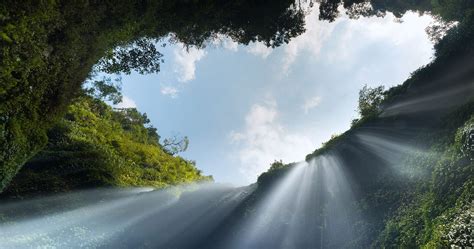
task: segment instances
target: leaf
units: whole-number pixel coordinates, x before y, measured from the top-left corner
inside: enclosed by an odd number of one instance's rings
[[[9,43],[13,43],[13,40],[5,33],[0,31],[0,38],[5,41]]]

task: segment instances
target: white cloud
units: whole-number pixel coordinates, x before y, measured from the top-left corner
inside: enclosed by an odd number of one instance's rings
[[[114,106],[117,108],[136,108],[137,106],[133,99],[130,98],[126,96],[123,96],[122,100],[123,101],[118,104]]]
[[[337,20],[333,23],[329,23],[318,20],[318,8],[313,8],[313,11],[305,17],[306,28],[306,32],[301,35],[297,37],[292,39],[288,44],[283,46],[284,50],[284,55],[282,67],[282,72],[287,74],[291,67],[291,66],[296,60],[299,55],[304,51],[307,55],[314,57],[318,56],[324,43],[330,36],[333,31],[336,24],[339,21]]]
[[[266,103],[253,105],[245,117],[245,125],[243,130],[239,132],[232,131],[229,135],[231,142],[239,147],[237,155],[240,165],[239,170],[242,172],[249,182],[255,181],[258,176],[269,168],[270,164],[275,160],[282,160],[285,162],[292,162],[301,160],[307,154],[316,147],[308,137],[297,133],[290,132],[280,123],[278,118],[279,114],[275,101],[267,101]]]
[[[182,45],[177,45],[174,50],[174,72],[178,74],[178,82],[186,82],[195,79],[196,62],[202,59],[206,54],[205,50],[198,49],[194,47],[191,47],[187,49]]]
[[[393,14],[389,13],[384,17],[380,18],[373,17],[367,18],[361,18],[356,20],[350,19],[345,16],[341,18],[338,24],[339,31],[342,35],[336,40],[328,54],[328,61],[335,63],[343,62],[346,64],[350,62],[355,61],[362,51],[368,53],[366,49],[368,44],[377,44],[379,47],[382,43],[388,48],[398,49],[396,47],[404,47],[409,49],[400,50],[400,53],[408,53],[412,59],[409,63],[418,66],[426,60],[425,58],[431,56],[432,52],[432,46],[424,30],[433,20],[432,16],[425,15],[420,17],[418,13],[408,12],[399,21]]]
[[[168,96],[172,98],[176,98],[178,95],[179,90],[177,88],[168,86],[162,86],[160,92],[164,95]]]
[[[307,114],[309,111],[310,110],[318,106],[321,102],[321,98],[319,96],[315,96],[313,97],[305,100],[305,101],[302,106],[302,110],[303,109],[305,114]]]
[[[424,61],[426,57],[431,55],[431,47],[423,29],[433,21],[432,17],[425,15],[420,17],[415,13],[409,12],[402,18],[402,22],[397,21],[393,14],[388,13],[384,18],[372,17],[368,18],[350,19],[347,15],[343,14],[333,22],[329,23],[318,19],[318,8],[313,8],[313,11],[305,17],[306,28],[306,32],[290,41],[289,44],[283,45],[282,74],[288,74],[294,62],[297,61],[299,56],[308,56],[312,58],[317,58],[321,56],[323,50],[328,53],[324,59],[326,59],[333,63],[338,62],[342,62],[347,65],[348,61],[355,61],[362,50],[366,48],[367,44],[387,44],[391,46],[402,46],[414,47],[413,44],[420,48],[415,51],[418,55],[412,58],[422,58],[417,61],[413,61],[413,65],[420,65]]]
[[[222,47],[227,50],[234,51],[232,52],[237,52],[238,50],[238,43],[234,41],[230,38],[226,36],[219,34],[218,33],[217,37],[210,43],[218,47]]]
[[[264,59],[265,59],[272,53],[273,49],[267,46],[260,42],[253,42],[255,43],[250,43],[247,47],[247,52],[248,52],[254,55],[259,56]]]

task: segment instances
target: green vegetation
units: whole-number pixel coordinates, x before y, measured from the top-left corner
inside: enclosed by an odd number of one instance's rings
[[[464,248],[472,245],[474,189],[474,163],[473,159],[474,129],[474,103],[472,99],[472,90],[466,90],[466,94],[455,98],[445,96],[450,102],[467,103],[456,108],[439,106],[435,111],[416,112],[412,115],[401,112],[384,116],[384,111],[393,106],[407,101],[466,88],[472,83],[472,63],[474,56],[474,13],[474,1],[415,1],[419,7],[411,8],[422,12],[429,10],[443,18],[444,21],[459,21],[458,25],[449,30],[446,35],[435,44],[435,59],[429,64],[417,70],[402,84],[385,91],[381,88],[364,88],[360,91],[359,102],[359,119],[354,120],[351,129],[340,135],[336,135],[305,158],[309,162],[314,158],[328,153],[337,152],[356,184],[360,185],[353,211],[365,218],[353,224],[356,239],[350,243],[350,248],[447,248],[454,245]],[[390,169],[384,161],[367,151],[356,153],[354,148],[360,147],[356,134],[369,131],[374,128],[387,128],[391,132],[408,132],[417,131],[410,137],[404,137],[405,144],[423,148],[422,152],[412,151],[403,155],[396,170]],[[294,165],[278,165],[259,177],[259,182],[264,188]],[[397,16],[405,12],[407,8],[401,8],[397,15],[396,6],[403,1],[372,1],[374,10],[394,11]],[[337,16],[335,7],[326,6],[327,15],[325,19],[331,20],[331,16]],[[437,105],[433,101],[426,104],[420,102],[415,108],[431,108],[423,105]],[[336,6],[350,2],[361,1],[337,1]],[[329,4],[333,1],[322,1]]]
[[[384,93],[384,87],[380,86],[375,88],[370,88],[365,85],[359,92],[358,106],[358,110],[360,118],[352,120],[352,124],[351,125],[352,129],[344,133],[339,135],[333,134],[330,139],[322,144],[321,148],[319,148],[311,154],[307,155],[305,160],[309,161],[316,156],[321,155],[328,151],[346,136],[351,133],[354,129],[378,118],[378,117],[382,111],[382,105],[389,91]]]
[[[263,189],[267,188],[273,185],[274,182],[277,182],[277,179],[279,179],[285,175],[291,167],[295,166],[297,164],[291,163],[293,164],[284,164],[281,160],[279,161],[275,161],[271,164],[269,169],[265,172],[260,175],[257,180],[259,189]]]
[[[149,121],[145,114],[141,114],[134,108],[114,110],[102,101],[86,96],[77,99],[68,109],[66,114],[48,133],[49,141],[48,145],[27,163],[7,189],[5,194],[16,195],[43,192],[59,192],[74,189],[101,186],[148,186],[159,187],[187,182],[212,180],[212,177],[203,176],[193,163],[178,156],[174,156],[167,152],[159,142],[160,138],[153,127],[148,125]]]
[[[429,86],[433,87],[442,74],[439,72],[444,72],[464,70],[463,66],[470,66],[458,63],[471,58],[474,48],[474,43],[470,42],[474,34],[474,2],[459,0],[462,4],[458,6],[451,1],[443,1],[442,4],[437,1],[433,1],[436,7],[435,13],[442,17],[446,16],[447,20],[452,21],[452,16],[442,6],[447,5],[459,12],[456,16],[458,20],[462,20],[459,24],[448,31],[445,37],[435,44],[435,59],[430,63],[414,71],[408,79],[402,84],[391,88],[385,91],[382,87],[370,88],[365,86],[359,93],[359,97],[358,110],[361,118],[353,120],[352,129],[340,135],[334,136],[311,154],[306,157],[306,162],[314,156],[319,155],[336,144],[344,136],[351,134],[354,130],[360,126],[367,125],[376,119],[383,110],[384,106],[387,106],[406,96],[410,88],[412,92],[422,91],[424,87]],[[354,4],[358,1],[348,1],[348,4]],[[344,2],[344,6],[348,8],[351,7]],[[467,8],[462,10],[459,6],[464,6]],[[418,10],[415,8],[409,8],[409,10]],[[399,3],[394,0],[393,5]],[[404,11],[399,13],[405,13],[407,9]],[[373,8],[376,9],[377,3]],[[457,6],[456,8],[451,6]]]
[[[174,41],[182,42],[188,46],[205,46],[206,42],[221,33],[245,45],[252,41],[261,41],[270,46],[278,46],[303,32],[304,16],[303,11],[289,6],[294,2],[290,0],[266,1],[229,1],[211,0],[189,1],[143,1],[139,0],[99,1],[23,1],[5,0],[0,3],[0,193],[24,164],[47,144],[47,130],[57,123],[64,114],[72,100],[80,94],[83,83],[97,70],[112,73],[128,73],[135,71],[142,73],[158,72],[162,56],[153,44],[170,35]]]
[[[431,172],[431,177],[412,179],[413,188],[411,192],[402,194],[405,201],[393,216],[389,218],[383,231],[380,235],[376,245],[388,248],[443,248],[453,244],[460,246],[471,246],[472,240],[457,241],[447,236],[451,229],[455,226],[456,218],[465,210],[471,208],[474,197],[474,184],[472,176],[474,175],[474,163],[462,149],[465,144],[473,142],[467,139],[467,134],[472,133],[474,124],[474,115],[464,125],[457,129],[454,136],[448,136],[440,139],[433,146],[428,157],[423,155],[415,155],[407,159],[404,167],[413,171],[422,170]],[[461,231],[459,235],[466,232]]]
[[[358,108],[361,119],[369,119],[375,117],[379,115],[381,111],[381,105],[384,99],[384,87],[380,86],[375,88],[370,88],[365,86],[360,90],[359,95]]]
[[[340,14],[340,10],[338,7],[343,6],[346,12],[350,17],[355,18],[363,16],[382,16],[389,12],[400,18],[408,11],[415,11],[421,13],[429,12],[440,17],[445,21],[463,21],[467,13],[473,9],[474,3],[470,0],[422,0],[400,1],[372,0],[321,0],[319,8],[320,12],[320,19],[323,20],[334,21]]]
[[[346,162],[347,171],[356,177],[356,181],[364,185],[358,199],[354,205],[354,212],[362,215],[363,219],[356,223],[357,241],[353,241],[351,247],[362,248],[446,248],[452,245],[463,247],[472,246],[472,229],[474,194],[474,102],[472,101],[441,117],[442,121],[436,129],[426,127],[418,131],[417,136],[411,139],[410,143],[429,147],[423,151],[413,151],[403,155],[401,163],[396,170],[387,170],[388,165],[367,153],[358,159],[347,147],[354,143],[353,138],[357,132],[375,126],[379,127],[405,119],[397,117],[386,120],[380,117],[364,119],[350,130],[339,136],[334,136],[319,149],[307,156],[306,160],[311,161],[314,157],[341,150],[342,160]],[[280,162],[275,162],[270,169],[259,177],[259,187],[265,189],[291,168],[294,164],[285,165]],[[398,129],[391,128],[392,133]]]
[[[219,34],[225,34],[244,45],[257,40],[275,48],[304,32],[304,12],[292,6],[293,1],[232,1],[210,0],[184,1],[74,1],[22,1],[4,0],[0,4],[0,193],[7,187],[6,194],[15,195],[42,192],[54,192],[96,186],[162,186],[212,179],[202,175],[193,163],[175,155],[188,147],[188,139],[171,138],[162,141],[146,116],[135,109],[113,109],[97,98],[117,103],[121,98],[120,91],[112,80],[106,78],[92,82],[87,96],[83,95],[82,86],[98,72],[113,73],[157,73],[164,58],[155,46],[168,36],[188,46],[205,46],[207,41]],[[382,115],[387,108],[411,99],[437,94],[436,90],[458,90],[472,83],[474,48],[474,0],[433,1],[429,0],[403,1],[372,0],[370,9],[364,0],[322,0],[320,7],[320,19],[332,21],[338,17],[338,6],[343,5],[352,17],[379,15],[392,12],[398,17],[409,10],[433,13],[445,22],[444,27],[456,20],[460,23],[444,35],[443,26],[430,31],[435,41],[435,61],[416,71],[401,85],[384,92],[382,88],[361,89],[359,103],[360,119],[355,121],[349,131],[334,137],[313,153],[305,157],[307,161],[331,151],[340,151],[342,165],[351,165],[345,170],[360,187],[354,208],[365,220],[355,223],[357,234],[352,246],[363,248],[442,248],[452,244],[464,246],[471,242],[462,237],[471,218],[474,188],[473,177],[473,150],[474,104],[470,104],[420,116],[396,114],[386,117]],[[424,153],[415,152],[404,155],[401,168],[396,171],[384,166],[382,160],[369,153],[353,153],[354,138],[357,132],[374,127],[387,127],[395,131],[405,131],[401,124],[419,131],[409,142],[427,149]],[[259,196],[292,166],[276,160],[269,171],[259,177],[258,188],[245,204],[250,209],[235,209],[242,213],[249,211]]]

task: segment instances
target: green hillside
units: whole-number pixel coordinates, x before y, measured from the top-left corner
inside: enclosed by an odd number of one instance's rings
[[[450,31],[435,47],[437,56],[434,61],[416,71],[402,84],[386,91],[366,88],[361,90],[359,102],[360,119],[354,121],[351,129],[342,134],[335,136],[305,158],[307,162],[329,155],[336,156],[352,181],[351,186],[357,196],[352,208],[358,217],[364,217],[353,224],[356,239],[350,239],[342,244],[348,248],[446,248],[452,245],[465,246],[473,245],[472,237],[474,214],[474,98],[474,42],[473,17],[472,12],[466,11],[466,16],[458,26]],[[276,161],[268,171],[259,177],[259,188],[266,189],[283,177],[295,164],[285,165]],[[374,140],[370,147],[362,140],[368,136],[379,140]]]
[[[155,129],[150,125],[146,115],[139,112],[134,108],[122,109],[114,109],[100,100],[87,96],[83,96],[74,101],[63,118],[48,132],[48,145],[35,156],[25,164],[23,168],[6,190],[4,195],[22,195],[30,193],[41,193],[62,192],[77,189],[104,186],[144,186],[159,187],[197,181],[211,181],[213,177],[203,176],[192,162],[171,154],[159,142],[160,138]]]
[[[143,74],[159,72],[163,56],[155,47],[154,43],[161,44],[163,39],[172,35],[172,40],[190,46],[202,47],[218,34],[224,34],[243,44],[247,44],[252,41],[260,41],[275,48],[305,31],[302,11],[287,8],[294,2],[290,0],[273,1],[270,6],[265,0],[253,1],[227,1],[213,0],[191,1],[143,1],[139,0],[99,1],[23,1],[7,0],[0,3],[0,192],[4,189],[24,164],[47,144],[47,132],[65,113],[72,100],[80,94],[83,85],[96,71],[114,74],[129,74],[133,71]]]
[[[201,195],[184,194],[175,206],[170,206],[164,216],[177,232],[165,245],[189,244],[189,248],[226,248],[232,241],[238,246],[247,245],[263,248],[286,248],[287,243],[299,248],[467,248],[474,243],[474,0],[432,0],[395,1],[371,0],[372,8],[366,9],[360,0],[323,0],[319,2],[320,19],[334,21],[338,16],[342,4],[350,17],[382,16],[391,11],[398,17],[409,10],[436,15],[440,25],[428,31],[435,44],[434,61],[412,73],[404,83],[387,90],[380,88],[362,88],[359,100],[359,118],[353,121],[350,130],[333,137],[299,163],[285,164],[278,160],[250,186],[228,190],[202,190]],[[163,56],[155,46],[169,36],[187,46],[202,47],[219,34],[224,34],[244,45],[258,40],[270,47],[277,47],[304,32],[304,11],[291,7],[296,1],[245,1],[206,0],[186,1],[17,1],[8,0],[0,2],[0,191],[3,196],[21,197],[105,186],[149,186],[159,188],[177,184],[212,180],[212,176],[204,176],[194,163],[179,156],[164,144],[146,116],[134,108],[114,109],[102,100],[85,94],[84,83],[100,72],[109,74],[158,73]],[[143,219],[127,228],[115,242],[119,245],[149,245],[146,239],[159,240],[152,228],[164,217],[157,213],[150,219]],[[158,199],[137,198],[130,209]],[[235,243],[235,238],[248,240],[248,244]],[[161,225],[164,234],[170,227]]]

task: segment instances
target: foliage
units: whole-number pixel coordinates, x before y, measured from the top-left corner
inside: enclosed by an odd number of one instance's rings
[[[460,61],[466,60],[468,63],[472,58],[472,51],[474,51],[474,43],[470,42],[474,34],[474,6],[470,5],[471,7],[461,10],[462,14],[456,14],[460,20],[459,24],[447,31],[447,34],[439,42],[435,44],[435,59],[428,64],[414,71],[406,81],[399,85],[391,88],[383,92],[383,89],[375,90],[376,99],[372,108],[367,108],[364,112],[367,118],[355,119],[352,123],[352,128],[344,133],[339,137],[331,139],[306,157],[306,162],[315,156],[322,154],[336,145],[338,140],[344,140],[344,137],[349,137],[358,128],[374,122],[377,115],[370,115],[378,112],[377,108],[385,109],[383,108],[403,100],[409,90],[413,92],[421,92],[429,85],[435,89],[434,83],[441,81],[437,80],[443,75],[439,72],[450,70],[468,70],[463,67],[469,67],[469,63],[458,65]],[[352,1],[344,2],[344,6],[347,10],[353,4]],[[439,3],[437,12],[442,11],[444,4]],[[359,98],[359,112],[363,118],[361,110],[361,98]],[[398,0],[393,2],[386,2],[386,4],[398,3]],[[440,16],[449,15],[448,10]],[[369,92],[366,87],[365,92],[363,88],[360,93]],[[456,82],[460,85],[468,83]],[[354,5],[358,2],[354,0]],[[362,105],[369,107],[372,105]],[[374,92],[374,89],[369,90]],[[448,18],[446,20],[453,20]],[[466,79],[459,80],[465,81]]]
[[[335,134],[331,135],[331,138],[327,141],[323,143],[321,147],[316,150],[312,153],[306,156],[305,160],[308,162],[315,157],[319,155],[321,155],[325,153],[335,146],[347,136],[349,131],[339,135]]]
[[[114,83],[110,77],[104,77],[100,80],[93,80],[90,87],[85,90],[88,94],[102,100],[112,102],[113,104],[117,104],[121,102],[123,97],[121,91],[121,77],[115,79]]]
[[[327,153],[338,152],[342,161],[347,162],[346,172],[359,184],[356,206],[353,211],[365,217],[354,224],[356,233],[353,248],[446,248],[457,245],[462,246],[471,243],[469,225],[474,197],[474,165],[472,159],[472,135],[474,102],[471,102],[454,110],[449,108],[440,108],[430,112],[416,112],[411,115],[402,113],[388,117],[379,114],[389,107],[415,99],[438,94],[441,88],[448,92],[463,89],[467,92],[457,99],[447,96],[450,101],[468,101],[472,94],[472,88],[465,88],[472,84],[472,76],[474,49],[472,41],[474,15],[470,3],[461,1],[459,5],[454,1],[432,1],[433,5],[451,5],[452,10],[438,9],[434,11],[448,21],[459,20],[459,24],[450,29],[435,46],[435,59],[427,65],[417,70],[401,85],[392,88],[387,91],[378,90],[374,101],[364,101],[369,90],[361,91],[361,119],[355,121],[351,129],[339,136],[333,137],[321,147],[306,157],[306,161]],[[355,135],[361,131],[369,131],[374,128],[387,129],[392,132],[416,131],[417,135],[405,138],[405,142],[410,142],[427,150],[405,154],[400,159],[396,170],[390,169],[384,160],[378,160],[376,155],[371,155],[369,151],[354,153],[360,145]],[[279,172],[270,171],[262,174],[261,179],[273,179]],[[400,1],[385,2],[388,6]],[[444,75],[453,76],[447,79]]]
[[[359,91],[358,110],[360,115],[362,119],[376,116],[380,113],[381,109],[381,105],[384,99],[384,87],[380,86],[375,88],[370,88],[366,85]]]
[[[472,205],[474,183],[471,178],[474,174],[474,164],[460,151],[463,144],[463,134],[466,128],[474,124],[474,115],[473,117],[457,130],[455,137],[451,144],[446,145],[446,141],[440,140],[432,148],[436,159],[431,165],[432,178],[424,182],[418,182],[414,184],[420,185],[425,184],[429,187],[422,191],[418,191],[399,209],[398,213],[389,219],[385,226],[384,231],[379,235],[378,245],[388,248],[419,248],[423,247],[428,248],[443,248],[455,243],[449,240],[448,235],[450,227],[454,226],[458,214]],[[420,167],[419,160],[417,164],[405,165],[412,168]]]
[[[265,172],[260,175],[257,180],[258,184],[259,191],[264,191],[267,189],[271,189],[272,185],[273,187],[276,181],[277,183],[290,169],[296,165],[296,163],[293,163],[285,164],[281,161],[282,160],[278,161],[275,160],[270,166],[270,168]]]
[[[209,180],[213,177],[203,176],[193,163],[178,156],[173,156],[166,152],[158,142],[159,138],[155,128],[148,126],[149,120],[145,114],[141,114],[135,108],[114,110],[101,101],[90,97],[84,96],[75,101],[69,108],[63,119],[48,132],[49,142],[46,148],[41,151],[27,163],[7,189],[5,195],[22,195],[30,193],[67,191],[73,189],[100,186],[148,186],[161,187],[169,185],[197,181]]]
[[[474,123],[468,126],[464,127],[464,128],[460,134],[460,139],[462,143],[461,152],[462,150],[463,155],[470,158],[470,160],[474,160]]]
[[[160,63],[164,63],[163,56],[156,48],[154,43],[155,41],[151,39],[142,38],[134,42],[107,52],[103,58],[98,62],[98,70],[110,74],[114,74],[121,73],[130,74],[132,70],[134,70],[141,74],[156,73],[160,71]]]
[[[435,19],[435,23],[427,27],[425,30],[430,40],[435,44],[439,42],[447,33],[448,31],[457,25],[457,21],[447,21],[443,20],[440,16],[434,16],[433,18]]]
[[[277,170],[283,168],[287,166],[282,162],[282,160],[277,161],[276,159],[271,165],[269,169],[269,171]]]
[[[206,42],[219,34],[224,34],[238,42],[245,44],[255,41],[261,41],[270,46],[278,46],[303,32],[304,16],[302,10],[291,7],[293,0],[264,1],[231,1],[211,0],[189,1],[73,1],[22,1],[6,0],[0,2],[0,184],[0,192],[5,188],[24,163],[39,151],[47,142],[46,132],[63,116],[72,100],[80,94],[83,83],[97,70],[113,73],[129,73],[134,70],[140,73],[158,72],[162,56],[155,46],[155,42],[172,34],[174,41],[183,43],[188,46],[205,46]],[[115,90],[103,82],[98,82],[100,88],[110,93]],[[110,101],[117,101],[119,97],[116,92],[111,97]]]
[[[266,1],[233,1],[211,0],[187,1],[73,1],[19,1],[5,0],[0,4],[0,192],[4,189],[23,164],[29,161],[8,189],[8,193],[21,195],[32,192],[51,192],[102,185],[129,186],[159,186],[206,179],[191,161],[169,155],[187,146],[181,146],[178,138],[176,150],[164,149],[155,128],[148,125],[149,119],[135,109],[113,110],[100,101],[89,97],[81,97],[70,107],[71,101],[80,94],[82,85],[96,69],[112,73],[129,73],[134,70],[140,73],[158,72],[162,57],[155,46],[157,41],[171,34],[172,38],[189,46],[204,47],[206,42],[219,34],[223,34],[243,44],[260,41],[273,48],[304,32],[304,12],[294,6],[290,0]],[[472,137],[472,105],[459,115],[443,118],[451,124],[439,127],[443,131],[420,138],[420,143],[429,145],[429,153],[408,155],[402,162],[405,172],[424,172],[403,178],[386,168],[369,153],[358,155],[350,153],[354,133],[371,125],[413,121],[405,117],[378,118],[379,108],[402,102],[409,95],[416,95],[438,87],[444,75],[454,76],[449,82],[454,86],[473,83],[460,80],[452,72],[470,71],[474,52],[474,2],[469,0],[435,1],[428,0],[398,1],[371,0],[369,7],[365,0],[323,0],[319,6],[321,19],[332,21],[338,16],[339,6],[343,5],[352,17],[375,15],[381,16],[390,11],[397,17],[409,10],[424,12],[429,11],[447,22],[460,21],[435,46],[436,60],[413,73],[405,83],[387,91],[383,101],[379,90],[366,90],[362,97],[361,119],[347,132],[330,140],[312,154],[307,156],[307,160],[328,152],[340,150],[351,160],[351,166],[346,169],[357,183],[365,184],[358,192],[357,210],[369,219],[352,224],[360,226],[357,246],[364,248],[370,245],[380,248],[429,248],[446,247],[451,241],[450,232],[457,231],[460,221],[455,217],[461,217],[472,203],[474,190],[473,184]],[[294,165],[275,162],[269,171],[259,176],[257,193],[263,192]],[[104,81],[95,84],[94,96],[113,101],[118,92],[114,85]],[[428,125],[424,116],[415,121]]]
[[[321,0],[319,8],[321,21],[322,20],[334,21],[339,15],[339,11],[341,6],[343,7],[348,15],[353,18],[357,18],[361,16],[383,16],[388,12],[393,13],[395,17],[400,18],[408,11],[415,11],[421,13],[430,12],[435,15],[438,15],[446,21],[460,21],[465,17],[466,13],[474,7],[474,3],[469,0],[448,0],[450,1],[438,0],[434,1],[428,0],[396,1],[374,0]]]
[[[176,136],[172,136],[174,137],[164,139],[163,142],[163,149],[168,153],[172,155],[177,154],[177,153],[186,151],[189,145],[189,140],[187,136],[186,136],[181,139]]]
[[[375,161],[373,168],[365,169],[366,165],[373,164],[373,158],[367,153],[361,156],[360,161],[346,149],[354,145],[352,137],[358,130],[374,125],[374,121],[382,121],[380,118],[363,123],[339,136],[334,136],[318,150],[306,157],[307,162],[317,156],[336,151],[341,151],[347,158],[347,172],[361,171],[360,175],[356,177],[356,182],[364,182],[363,177],[368,177],[370,184],[361,191],[354,213],[363,213],[364,219],[357,223],[357,237],[359,241],[355,241],[354,247],[361,248],[366,248],[370,245],[374,248],[445,248],[452,244],[468,243],[470,236],[466,229],[460,229],[466,225],[457,218],[472,209],[474,186],[473,178],[474,172],[474,164],[471,158],[472,128],[474,126],[473,101],[444,116],[437,132],[433,132],[432,128],[419,132],[420,136],[414,139],[419,144],[429,144],[429,150],[421,152],[415,152],[404,155],[400,164],[395,171],[383,171],[380,162]],[[278,176],[270,170],[258,178],[271,179]],[[366,176],[374,171],[378,171],[376,177]]]
[[[304,12],[291,0],[265,1],[233,1],[211,0],[189,1],[125,1],[101,2],[79,1],[75,2],[53,1],[19,1],[7,0],[0,3],[0,83],[0,144],[2,149],[0,153],[0,191],[5,187],[21,166],[27,160],[46,144],[46,132],[65,112],[72,99],[79,94],[82,85],[94,69],[112,73],[129,73],[134,70],[140,73],[159,72],[162,55],[155,46],[157,41],[171,34],[174,41],[182,42],[188,46],[205,46],[208,40],[222,33],[243,44],[260,41],[275,48],[304,32]],[[437,1],[420,0],[407,2],[403,1],[325,0],[320,3],[320,19],[333,20],[338,16],[338,6],[343,5],[352,17],[383,14],[389,11],[399,16],[408,10],[431,11],[448,21],[468,19],[473,4],[471,0]],[[113,91],[109,84],[101,84],[104,91]],[[110,101],[118,101],[119,95],[112,94]],[[439,47],[452,47],[445,40]],[[460,37],[467,32],[459,32]]]

